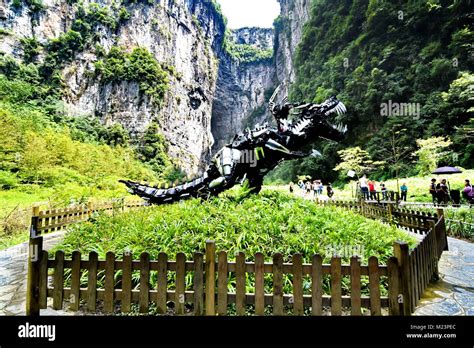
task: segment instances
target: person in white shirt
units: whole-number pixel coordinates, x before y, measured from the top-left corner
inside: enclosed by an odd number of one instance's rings
[[[359,181],[361,189],[364,199],[369,199],[369,189],[366,175],[364,174],[360,179]]]

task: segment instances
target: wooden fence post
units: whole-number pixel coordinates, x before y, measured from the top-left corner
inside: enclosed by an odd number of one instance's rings
[[[388,213],[388,221],[391,225],[393,222],[393,204],[391,203],[387,203]]]
[[[87,206],[87,210],[88,218],[90,218],[93,212],[93,207],[92,202],[88,202]]]
[[[215,242],[208,240],[206,243],[205,273],[205,314],[208,316],[215,316],[215,258]]]
[[[439,279],[438,263],[439,259],[439,253],[438,242],[439,244],[437,233],[438,235],[438,230],[440,226],[436,227],[436,223],[432,220],[430,220],[429,223],[432,236],[432,242],[431,247],[434,249],[430,255],[435,255],[433,256],[435,257],[428,261],[433,264],[433,273],[430,275],[431,281],[438,281]]]
[[[442,217],[442,220],[439,225],[440,227],[440,234],[437,236],[439,241],[444,241],[445,245],[443,251],[448,251],[449,250],[448,245],[447,233],[446,226],[446,218],[444,213],[444,209],[438,207],[437,212],[438,218],[440,221]]]
[[[27,289],[26,298],[26,315],[31,316],[39,316],[40,312],[39,285],[40,269],[40,256],[42,255],[43,243],[43,237],[37,234],[39,219],[39,207],[35,206],[33,209],[31,221],[28,257]]]
[[[400,286],[401,294],[399,294],[398,299],[399,303],[401,304],[400,315],[406,316],[410,316],[412,307],[411,302],[411,279],[409,260],[409,249],[408,244],[404,242],[396,241],[394,244],[394,255],[397,259],[399,268],[400,280]]]

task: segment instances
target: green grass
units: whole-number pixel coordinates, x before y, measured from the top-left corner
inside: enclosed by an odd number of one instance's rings
[[[404,183],[406,183],[408,188],[408,194],[407,201],[416,202],[432,202],[432,198],[429,192],[429,187],[432,178],[436,178],[438,183],[442,179],[447,179],[450,184],[451,189],[454,189],[462,191],[464,187],[464,180],[469,179],[472,183],[474,180],[474,169],[463,170],[461,174],[446,175],[442,176],[438,175],[430,175],[422,177],[410,177],[400,178],[399,181],[400,186]],[[354,199],[355,187],[356,189],[356,181],[351,181],[342,188],[338,187],[334,187],[335,193],[333,199],[338,200],[345,200]],[[397,183],[396,179],[391,179],[383,182],[389,191],[397,191]],[[376,181],[376,189],[380,191],[380,181]],[[287,190],[286,186],[278,188],[281,190]],[[296,192],[299,192],[298,188],[295,186]],[[371,178],[369,175],[369,179],[377,180],[375,178]],[[275,188],[279,186],[271,186]]]
[[[216,244],[216,251],[227,251],[229,260],[235,260],[236,252],[244,252],[248,261],[254,261],[254,253],[262,252],[266,262],[271,262],[273,253],[282,253],[285,262],[291,262],[291,256],[296,253],[301,253],[305,263],[310,263],[314,254],[321,254],[326,264],[330,261],[333,246],[344,246],[362,249],[361,262],[366,265],[369,256],[377,256],[380,263],[385,263],[392,254],[393,241],[400,240],[408,242],[412,247],[416,244],[416,240],[402,231],[395,228],[342,209],[333,207],[320,207],[309,201],[296,198],[280,192],[272,191],[265,191],[259,195],[242,200],[234,193],[206,201],[192,200],[172,205],[162,206],[154,206],[114,216],[100,215],[87,222],[72,227],[60,244],[50,251],[51,256],[58,250],[63,250],[68,258],[75,249],[85,254],[95,250],[99,255],[99,259],[105,259],[106,252],[113,251],[120,260],[125,250],[131,251],[134,259],[138,259],[141,253],[148,252],[152,260],[157,258],[159,252],[166,252],[170,260],[174,260],[177,252],[183,252],[190,261],[195,252],[205,253],[206,240],[213,240]],[[284,290],[289,294],[292,290],[292,276],[287,274],[284,278]],[[250,274],[247,278],[247,290],[252,291],[254,284],[254,276]],[[349,277],[343,277],[343,291],[348,294],[350,287]],[[228,286],[231,292],[235,289],[235,276],[231,273]],[[271,276],[265,277],[266,291],[271,292],[272,286]],[[362,279],[362,293],[368,293],[368,279]],[[192,274],[186,277],[186,289],[192,289]],[[139,272],[132,275],[134,286],[138,286]],[[156,286],[156,272],[151,272],[151,285]],[[305,276],[304,285],[307,292],[310,288],[310,279]],[[386,293],[386,279],[382,279],[381,293]],[[175,277],[169,273],[169,286],[173,287]],[[348,263],[351,255],[342,255],[343,263]],[[328,292],[330,281],[324,278],[324,288]],[[121,279],[120,270],[115,277],[118,285]],[[99,284],[103,282],[102,272],[99,276]],[[87,279],[85,273],[82,278],[85,285]]]
[[[28,231],[33,206],[40,206],[41,209],[47,209],[64,208],[73,204],[82,204],[87,203],[98,204],[120,198],[124,198],[128,200],[136,200],[137,198],[128,194],[125,187],[117,182],[117,187],[102,190],[95,187],[89,187],[77,185],[72,183],[51,188],[45,187],[38,185],[22,185],[15,189],[7,190],[0,190],[0,251],[17,244],[27,241],[29,236]]]
[[[198,200],[187,201],[173,205],[155,206],[114,216],[102,215],[89,222],[73,227],[64,240],[55,250],[64,250],[69,256],[75,249],[84,252],[97,251],[102,259],[108,250],[120,254],[126,249],[130,249],[137,258],[141,252],[149,252],[152,258],[156,258],[159,252],[168,252],[172,258],[178,252],[184,252],[189,259],[196,252],[205,252],[205,240],[215,240],[217,251],[226,250],[233,260],[235,252],[245,251],[249,260],[253,258],[253,253],[262,252],[268,262],[275,251],[282,253],[287,260],[295,253],[302,253],[305,261],[309,262],[313,254],[319,253],[325,256],[325,260],[329,261],[328,248],[332,245],[361,245],[365,248],[364,262],[371,256],[378,256],[383,263],[392,253],[392,244],[396,239],[414,241],[404,232],[345,210],[331,207],[320,207],[311,202],[292,197],[282,193],[266,191],[259,195],[242,200],[234,195],[228,195],[202,202]]]

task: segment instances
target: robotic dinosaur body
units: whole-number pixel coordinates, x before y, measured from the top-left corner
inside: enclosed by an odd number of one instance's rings
[[[333,97],[321,104],[305,103],[285,103],[281,106],[273,103],[279,89],[278,87],[269,102],[269,107],[277,122],[277,128],[270,128],[267,123],[262,126],[258,125],[252,130],[248,129],[244,132],[235,136],[233,142],[223,147],[215,156],[211,164],[202,177],[196,179],[181,185],[165,189],[150,186],[130,181],[120,181],[128,187],[130,192],[141,197],[151,204],[167,204],[194,197],[207,198],[213,195],[217,195],[239,183],[247,181],[251,193],[258,193],[261,189],[264,176],[283,161],[304,157],[310,155],[299,151],[302,147],[318,137],[338,141],[342,140],[347,128],[340,124],[336,126],[331,120],[333,114],[342,114],[346,112],[344,104]],[[288,119],[290,111],[298,116],[295,122],[291,123]]]

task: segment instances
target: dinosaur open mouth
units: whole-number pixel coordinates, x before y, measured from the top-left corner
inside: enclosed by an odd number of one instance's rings
[[[346,107],[343,103],[339,101],[337,105],[336,105],[334,109],[331,110],[335,111],[338,115],[341,115],[347,112],[347,108]]]
[[[341,133],[344,134],[346,133],[348,129],[347,125],[346,125],[342,123],[339,123],[335,124],[331,124],[331,127]]]

